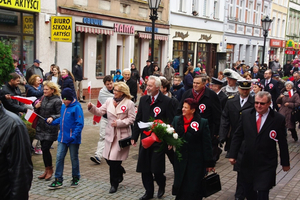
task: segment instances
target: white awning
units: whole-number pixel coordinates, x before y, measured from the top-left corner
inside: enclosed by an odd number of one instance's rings
[[[76,25],[76,32],[82,32],[96,34],[113,35],[114,33],[113,29],[98,27],[89,26],[81,25]]]
[[[164,35],[158,34],[155,33],[154,38],[155,36],[155,40],[160,40],[167,41],[168,39],[168,35]],[[152,37],[152,34],[150,33],[139,33],[139,38],[146,39],[150,39],[151,41]]]

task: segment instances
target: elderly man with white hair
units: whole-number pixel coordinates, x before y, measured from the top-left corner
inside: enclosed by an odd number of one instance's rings
[[[135,102],[136,102],[137,98],[137,85],[135,80],[131,78],[131,70],[129,68],[125,68],[127,69],[124,69],[122,73],[124,80],[124,81],[128,86],[130,90],[130,93],[133,97],[132,101]]]
[[[175,115],[175,110],[172,106],[171,99],[163,94],[160,90],[161,82],[159,78],[154,76],[149,76],[147,84],[147,95],[141,97],[140,100],[137,114],[132,134],[132,138],[131,143],[135,146],[138,139],[141,134],[141,140],[148,136],[143,132],[149,130],[146,128],[140,128],[137,123],[140,122],[148,122],[151,118],[164,120],[165,123],[171,123]],[[142,179],[143,185],[146,191],[144,195],[139,199],[144,200],[153,198],[154,192],[154,177],[159,187],[157,197],[160,198],[164,195],[166,182],[166,177],[164,176],[165,170],[165,151],[157,151],[160,149],[161,143],[156,142],[146,149],[141,145],[140,146],[137,167],[137,172],[140,172],[142,175]]]

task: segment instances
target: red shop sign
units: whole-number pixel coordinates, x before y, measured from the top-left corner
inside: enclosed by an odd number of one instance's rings
[[[282,41],[281,40],[271,39],[270,42],[270,46],[273,47],[281,47],[282,45]]]
[[[300,51],[299,50],[297,54],[300,55]]]
[[[296,54],[295,53],[295,51],[287,50],[286,49],[285,54],[292,55]]]

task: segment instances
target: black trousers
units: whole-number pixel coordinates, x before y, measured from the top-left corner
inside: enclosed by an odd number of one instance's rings
[[[142,173],[142,179],[143,185],[145,189],[147,194],[151,196],[153,196],[154,192],[154,181],[153,174],[150,172],[146,173]],[[166,183],[166,178],[163,173],[154,173],[155,179],[159,187],[165,187]]]
[[[261,191],[254,191],[253,188],[253,183],[243,183],[243,186],[246,198],[248,199],[246,200],[269,200],[269,190]]]
[[[243,182],[241,180],[239,171],[238,173],[237,171],[237,182],[236,189],[235,198],[237,198],[243,200],[245,199],[245,196]]]
[[[41,140],[41,149],[43,153],[42,156],[43,154],[43,159],[45,167],[49,167],[52,166],[52,157],[50,151],[50,149],[53,143],[53,141],[43,140]]]
[[[107,164],[109,165],[110,181],[111,186],[118,187],[119,183],[123,181],[123,173],[125,173],[125,169],[121,166],[122,162],[123,161],[118,161],[108,160],[106,159]]]

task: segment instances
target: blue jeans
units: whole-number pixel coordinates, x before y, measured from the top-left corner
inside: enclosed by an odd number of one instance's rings
[[[61,182],[63,182],[63,178],[64,162],[65,157],[67,152],[68,152],[68,147],[70,151],[70,155],[72,166],[72,177],[77,177],[79,180],[80,176],[79,165],[78,152],[79,148],[79,144],[70,144],[69,148],[67,145],[67,144],[59,142],[58,141],[56,160],[56,165],[55,178],[56,178]]]

